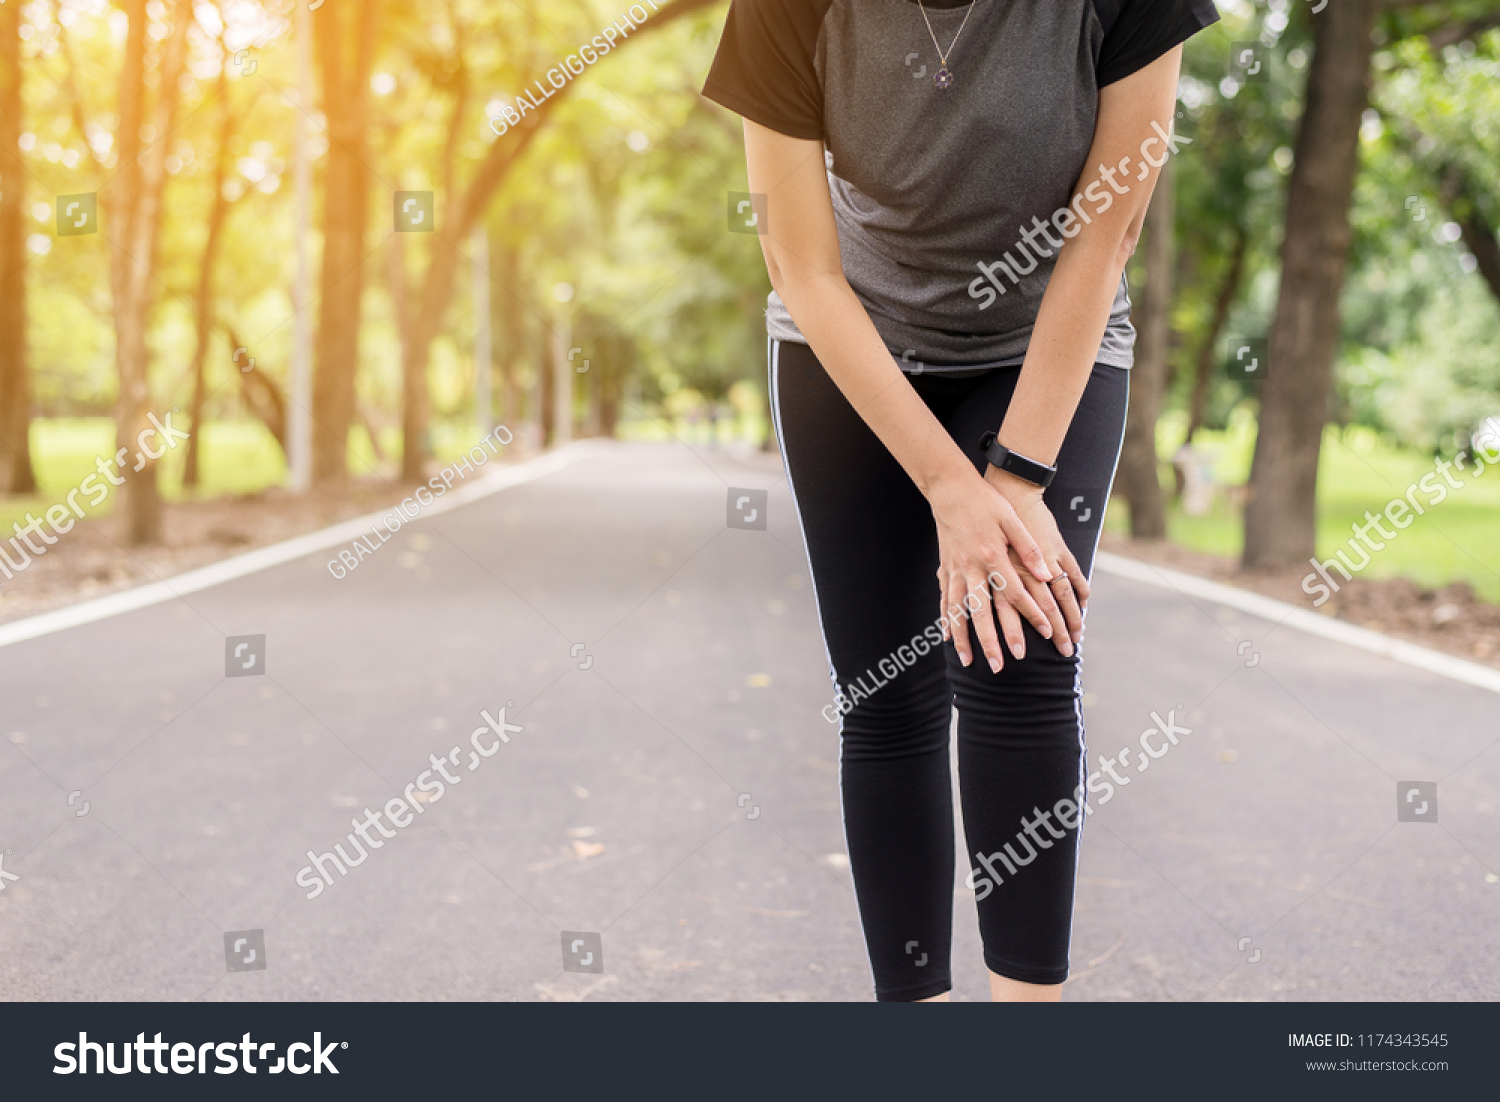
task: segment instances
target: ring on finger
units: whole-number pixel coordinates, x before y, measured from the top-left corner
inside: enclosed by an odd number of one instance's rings
[[[1060,580],[1067,580],[1069,575],[1064,571],[1049,579],[1046,583],[1049,587]]]

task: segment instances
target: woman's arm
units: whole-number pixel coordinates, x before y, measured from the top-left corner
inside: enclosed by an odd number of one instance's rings
[[[979,644],[995,671],[1004,663],[993,616],[988,613],[989,575],[997,570],[1006,583],[999,606],[1009,611],[1008,645],[1019,658],[1024,644],[1017,611],[1050,638],[1056,624],[1059,647],[1071,654],[1068,632],[1055,603],[1045,594],[1029,595],[1010,560],[1011,547],[1025,568],[1042,580],[1053,575],[1041,552],[1004,497],[991,490],[904,377],[844,276],[821,142],[790,138],[746,119],[744,125],[750,190],[767,196],[766,231],[760,238],[771,282],[832,380],[932,504],[939,535],[941,565],[939,573],[945,598],[975,593],[987,603],[973,617]],[[953,639],[965,666],[971,661],[967,631],[957,631]]]
[[[1061,250],[1045,292],[1019,380],[998,435],[1001,444],[1025,456],[1049,464],[1054,462],[1095,362],[1121,276],[1138,239],[1147,205],[1160,171],[1143,158],[1143,143],[1149,143],[1149,156],[1160,162],[1168,153],[1152,124],[1169,133],[1174,116],[1181,51],[1180,45],[1136,73],[1101,89],[1094,141],[1075,195],[1101,177],[1101,167],[1114,167],[1116,184],[1129,189],[1122,195],[1109,188],[1114,202],[1101,214],[1095,214]],[[1087,581],[1061,541],[1037,487],[990,467],[985,478],[1008,498],[1042,546],[1062,548],[1061,559],[1082,602],[1087,600]]]

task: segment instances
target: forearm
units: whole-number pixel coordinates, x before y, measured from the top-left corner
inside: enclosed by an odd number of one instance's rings
[[[1106,235],[1070,242],[1062,249],[1044,295],[1018,382],[997,438],[1003,445],[1022,455],[1050,465],[1054,463],[1094,366],[1128,253],[1122,238]]]
[[[1140,71],[1101,90],[1096,134],[1070,209],[1079,210],[1082,201],[1103,201],[1061,249],[1043,297],[1015,393],[997,436],[1003,445],[1036,461],[1054,463],[1094,365],[1124,268],[1137,240],[1158,174],[1170,150],[1153,155],[1151,149],[1164,146],[1173,115],[1182,47],[1177,47]]]
[[[896,365],[864,307],[841,274],[819,271],[783,254],[778,267],[777,290],[821,364],[852,406],[905,470],[917,487],[930,498],[941,488],[978,480],[978,474]]]

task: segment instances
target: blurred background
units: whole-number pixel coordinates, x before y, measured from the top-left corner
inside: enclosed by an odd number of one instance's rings
[[[584,435],[769,449],[762,312],[768,285],[756,239],[733,219],[731,193],[746,188],[738,119],[698,96],[727,8],[726,0],[670,0],[620,11],[617,1],[332,0],[294,7],[276,0],[3,0],[0,4],[0,528],[58,502],[116,448],[168,411],[192,435],[91,509],[105,524],[0,589],[0,619],[133,578],[131,564],[83,549],[165,548],[187,563],[308,527],[418,481],[503,423],[514,433],[511,459]],[[1500,6],[1488,0],[1382,3],[1371,0],[1222,0],[1222,21],[1187,44],[1176,129],[1190,141],[1170,164],[1130,273],[1141,340],[1112,532],[1150,556],[1161,537],[1204,571],[1304,574],[1309,555],[1330,556],[1360,521],[1446,457],[1460,457],[1486,418],[1500,413]],[[1500,628],[1476,602],[1500,601],[1499,476],[1453,493],[1436,522],[1406,530],[1360,576],[1412,632],[1468,630],[1457,649],[1483,660],[1500,648]],[[557,67],[610,26],[614,47],[576,74]],[[525,94],[539,104],[511,126],[503,112]]]

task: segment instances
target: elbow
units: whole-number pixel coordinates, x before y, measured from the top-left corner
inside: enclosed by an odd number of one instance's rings
[[[1135,252],[1144,228],[1147,208],[1143,207],[1126,223],[1116,246],[1116,265],[1122,271]]]
[[[769,241],[765,241],[765,256],[767,273],[772,288],[784,303],[790,292],[795,293],[795,285],[801,282],[804,275],[802,260],[794,255],[790,259],[790,265],[784,265],[778,261],[776,254]]]
[[[1101,271],[1112,267],[1116,274],[1123,272],[1135,252],[1143,229],[1138,223],[1124,226],[1097,225],[1064,248],[1063,256],[1071,249],[1086,255],[1088,260],[1080,258],[1078,262]]]
[[[830,280],[837,286],[848,287],[836,253],[826,265],[791,250],[773,248],[768,240],[763,238],[767,274],[773,290],[789,308],[792,299],[800,299],[827,287]]]
[[[783,277],[779,267],[768,255],[766,266],[768,278],[774,292],[779,296],[784,297]]]
[[[766,271],[771,287],[776,294],[784,299],[784,277],[781,269],[769,248],[764,248],[764,255]]]

